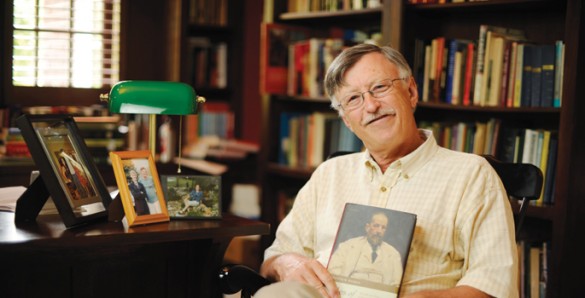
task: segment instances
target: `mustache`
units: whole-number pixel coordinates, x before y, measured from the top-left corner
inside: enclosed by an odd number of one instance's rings
[[[381,109],[372,114],[368,114],[361,122],[361,126],[365,126],[378,119],[385,116],[392,115],[390,116],[396,115],[396,113],[395,109],[391,108],[384,108],[386,109]]]

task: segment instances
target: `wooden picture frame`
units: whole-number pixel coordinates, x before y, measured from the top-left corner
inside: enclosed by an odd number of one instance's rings
[[[174,219],[218,219],[222,218],[221,176],[199,175],[161,175],[162,184],[165,194],[165,198],[168,208],[169,216]],[[196,200],[196,194],[199,190],[201,197]],[[190,194],[193,190],[193,195]]]
[[[28,147],[34,161],[41,175],[35,179],[27,190],[18,200],[15,218],[17,222],[34,221],[50,195],[66,227],[69,228],[107,217],[107,209],[111,201],[111,197],[103,180],[72,116],[68,115],[29,115],[25,114],[17,118],[16,122]]]
[[[137,151],[118,151],[110,152],[110,157],[119,191],[119,197],[122,203],[127,222],[129,226],[139,225],[158,222],[164,222],[170,220],[166,206],[163,192],[154,160],[149,150],[139,150]],[[144,175],[147,179],[143,180]],[[151,198],[155,195],[156,199]]]

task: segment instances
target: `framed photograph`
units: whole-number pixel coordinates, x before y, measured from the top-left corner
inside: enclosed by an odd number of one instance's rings
[[[191,219],[217,219],[221,218],[221,212],[222,208],[221,203],[221,176],[216,176],[196,175],[192,176],[182,175],[162,175],[161,178],[170,217],[174,219],[182,218]]]
[[[34,220],[50,194],[66,228],[77,226],[95,220],[107,217],[107,208],[111,200],[109,193],[81,135],[74,119],[68,115],[24,115],[18,117],[16,123],[20,129],[35,163],[39,169],[40,175],[29,189],[37,189],[26,196],[20,198],[17,207],[17,218],[20,212],[26,213],[29,220]]]
[[[120,197],[128,225],[132,226],[157,222],[162,222],[170,220],[166,206],[163,192],[154,160],[149,150],[140,150],[138,151],[124,151],[110,152],[110,157],[119,191]]]

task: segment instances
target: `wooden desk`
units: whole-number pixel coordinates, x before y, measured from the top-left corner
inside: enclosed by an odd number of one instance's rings
[[[119,222],[102,222],[67,230],[58,215],[40,215],[36,223],[15,226],[13,213],[0,212],[0,297],[125,297],[221,297],[217,284],[217,276],[226,248],[234,236],[269,234],[269,224],[225,214],[223,220],[173,220],[169,222],[126,228]]]

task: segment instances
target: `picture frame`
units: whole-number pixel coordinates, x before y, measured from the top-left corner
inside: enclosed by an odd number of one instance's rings
[[[16,222],[34,221],[50,195],[66,227],[69,228],[85,224],[95,220],[107,218],[108,213],[107,208],[112,200],[105,184],[72,116],[64,114],[31,115],[23,114],[15,120],[29,149],[32,158],[41,175],[35,179],[18,201],[15,217]]]
[[[121,200],[128,226],[133,226],[159,222],[165,222],[170,220],[167,209],[155,162],[149,150],[139,150],[135,151],[116,151],[110,152],[110,157],[116,180],[119,190],[119,199]]]
[[[162,175],[161,179],[169,214],[172,219],[222,219],[221,176],[203,175]],[[196,194],[200,192],[199,196]]]

